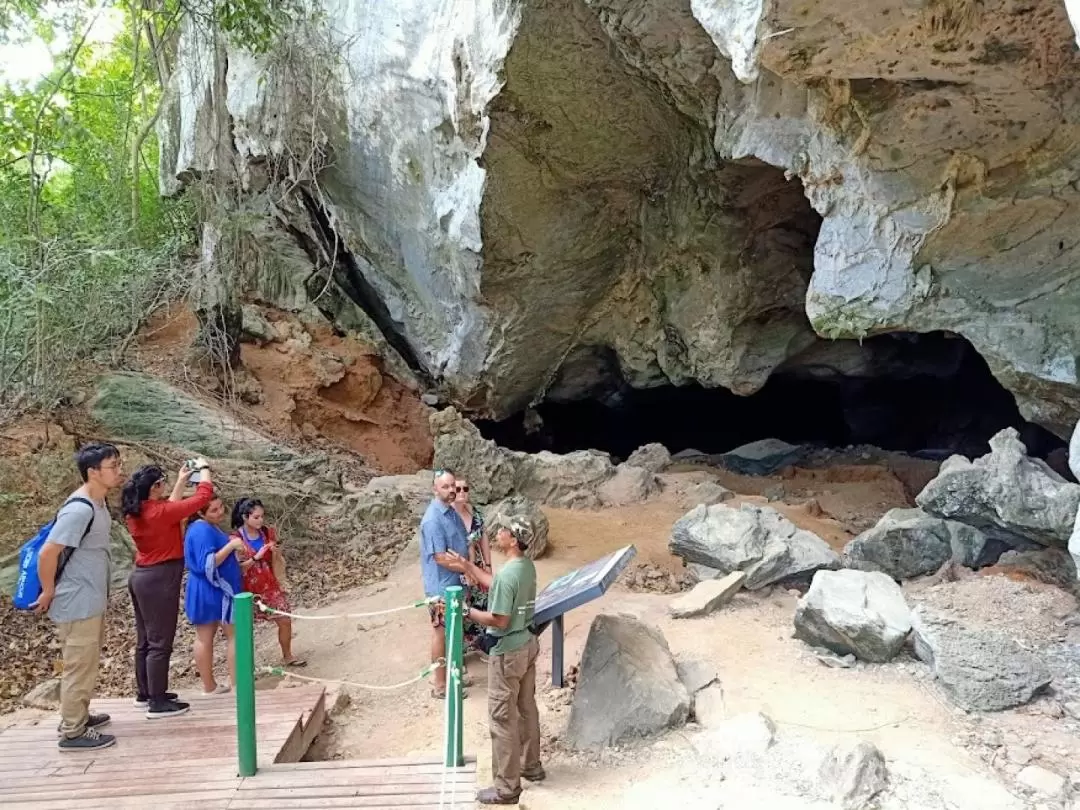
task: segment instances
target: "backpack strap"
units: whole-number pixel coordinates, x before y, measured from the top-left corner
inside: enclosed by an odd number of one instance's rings
[[[92,528],[96,515],[96,509],[93,503],[88,499],[80,496],[70,498],[64,505],[75,502],[84,504],[91,509],[90,519],[87,524],[80,538],[80,544],[86,537]],[[58,562],[54,581],[58,581],[62,572],[76,549],[76,547],[65,547]]]

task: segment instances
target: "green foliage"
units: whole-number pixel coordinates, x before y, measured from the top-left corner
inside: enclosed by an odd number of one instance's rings
[[[257,55],[265,54],[273,48],[290,23],[305,13],[304,4],[299,0],[214,0],[214,20],[218,29],[228,34],[234,43]]]
[[[157,191],[157,146],[151,126],[160,95],[153,55],[143,33],[143,20],[121,1],[70,0],[59,14],[45,5],[25,2],[5,9],[21,15],[12,26],[57,44],[52,71],[26,86],[0,83],[0,287],[0,417],[26,407],[50,406],[67,393],[72,377],[92,359],[100,359],[128,335],[155,302],[160,303],[181,288],[180,256],[194,236],[188,202],[162,200]],[[113,9],[126,23],[112,42],[96,42],[86,36],[92,21]]]

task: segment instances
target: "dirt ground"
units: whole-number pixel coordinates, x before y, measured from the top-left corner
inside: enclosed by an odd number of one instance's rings
[[[918,662],[906,659],[887,665],[834,669],[822,665],[804,644],[793,639],[791,620],[798,594],[778,589],[741,594],[723,611],[703,619],[676,621],[666,617],[669,596],[629,591],[617,583],[603,598],[570,613],[566,625],[566,666],[577,665],[593,618],[599,612],[627,612],[661,627],[676,657],[700,657],[717,667],[729,716],[761,710],[777,724],[777,742],[770,768],[811,773],[824,746],[847,739],[866,739],[878,746],[889,760],[891,772],[904,784],[903,797],[883,807],[1003,810],[1028,806],[1002,784],[985,764],[954,738],[970,731],[973,720],[946,704]],[[691,725],[654,741],[607,751],[601,757],[565,751],[558,739],[569,718],[571,691],[551,688],[550,633],[541,636],[540,699],[548,781],[527,787],[522,806],[537,810],[677,807],[709,809],[750,806],[750,801],[771,809],[828,807],[751,771],[723,778],[703,751],[709,735]],[[372,685],[391,685],[413,678],[427,659],[429,634],[425,610],[415,610],[368,619],[298,623],[295,645],[310,662],[305,675]],[[352,701],[337,716],[321,750],[330,757],[369,758],[440,752],[443,718],[441,705],[431,699],[426,681],[389,692],[342,686]],[[665,551],[672,522],[686,510],[662,498],[647,504],[595,512],[547,511],[551,525],[551,552],[537,563],[542,584],[626,544],[634,543],[639,561],[667,567],[679,564]],[[322,614],[368,612],[405,604],[421,595],[418,560],[403,558],[388,579],[316,612]],[[490,753],[486,722],[486,665],[474,657],[467,662],[475,682],[465,703],[465,749],[478,757],[482,781],[489,777]],[[1017,735],[1039,730],[1039,717],[1005,712],[995,722]],[[272,660],[276,651],[269,635],[259,640],[259,657]],[[781,507],[802,525],[822,528],[795,507]],[[1078,754],[1075,738],[1065,737],[1052,744]],[[845,482],[834,482],[840,500]]]

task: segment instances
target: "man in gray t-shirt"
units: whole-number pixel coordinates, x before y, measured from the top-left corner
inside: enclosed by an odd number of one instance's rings
[[[104,631],[110,572],[109,552],[111,520],[105,500],[107,493],[123,483],[122,464],[118,450],[112,445],[95,443],[82,446],[76,455],[76,462],[84,484],[70,496],[61,508],[38,558],[38,573],[42,590],[34,608],[39,612],[46,612],[55,624],[62,647],[63,669],[61,684],[61,739],[58,745],[62,751],[94,750],[115,744],[115,738],[99,731],[111,719],[105,714],[90,715],[89,704],[96,688]]]

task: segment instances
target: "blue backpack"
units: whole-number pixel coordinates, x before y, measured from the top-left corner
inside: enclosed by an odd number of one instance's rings
[[[41,594],[41,585],[37,570],[39,554],[56,522],[55,518],[41,528],[37,533],[20,548],[18,576],[13,595],[14,606],[18,609],[27,610],[31,609]],[[83,503],[91,508],[91,517],[80,539],[84,539],[92,528],[95,516],[94,507],[90,500],[80,497],[72,497],[65,503]],[[72,547],[65,547],[57,564],[55,581],[59,582],[63,569],[76,549]]]

